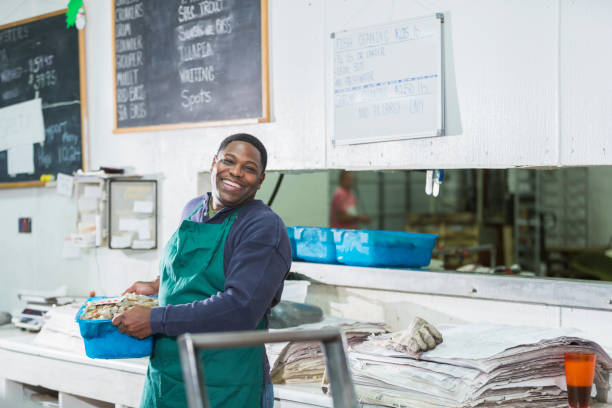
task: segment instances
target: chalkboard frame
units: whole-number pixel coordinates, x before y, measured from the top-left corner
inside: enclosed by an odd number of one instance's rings
[[[80,105],[81,123],[81,168],[87,171],[87,159],[88,149],[86,133],[87,111],[86,76],[85,59],[85,40],[83,30],[78,30],[78,52],[79,74]],[[0,30],[11,28],[25,24],[64,14],[66,14],[67,9],[60,10],[48,13],[17,21],[0,26]],[[43,187],[48,183],[43,181],[21,181],[19,182],[0,182],[0,189],[31,187]]]
[[[122,133],[140,132],[181,129],[204,127],[212,127],[251,124],[261,123],[270,121],[269,69],[268,12],[268,0],[260,0],[261,22],[261,68],[262,76],[261,80],[262,90],[262,117],[226,120],[210,121],[189,122],[143,126],[122,127],[118,127],[117,112],[117,94],[116,85],[117,81],[116,56],[116,23],[115,0],[111,0],[112,18],[112,53],[113,61],[112,65],[113,69],[113,120],[114,126],[113,133],[117,134]]]

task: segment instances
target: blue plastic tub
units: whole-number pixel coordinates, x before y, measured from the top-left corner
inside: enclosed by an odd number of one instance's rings
[[[296,248],[296,256],[300,259],[313,262],[330,263],[336,263],[336,248],[334,242],[333,231],[331,228],[319,227],[312,227],[294,226],[293,230]]]
[[[438,235],[430,234],[403,232],[371,230],[348,230],[336,229],[333,233],[336,247],[337,261],[343,264],[361,266],[421,267],[426,266],[430,263],[433,249]]]
[[[153,336],[149,336],[143,339],[139,339],[120,332],[112,323],[111,319],[98,320],[80,319],[80,317],[86,307],[83,305],[76,314],[76,321],[78,322],[81,335],[84,340],[86,355],[91,358],[113,359],[126,358],[134,358],[143,357],[151,355],[153,347]],[[108,297],[92,297],[87,300],[92,301],[103,299]]]
[[[286,227],[290,243],[292,254],[292,260],[299,260],[299,257],[298,259],[297,254],[296,243],[294,233],[294,227]]]

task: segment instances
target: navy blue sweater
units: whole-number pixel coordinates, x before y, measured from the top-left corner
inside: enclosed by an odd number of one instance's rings
[[[291,266],[291,249],[285,226],[281,218],[260,200],[252,200],[244,206],[229,231],[224,249],[224,260],[225,285],[224,290],[204,300],[180,305],[171,305],[153,308],[151,314],[151,327],[153,332],[176,336],[187,332],[196,333],[245,330],[254,330],[261,319],[269,313],[270,309],[280,301],[284,280]],[[203,202],[203,206],[189,219],[195,222],[221,224],[236,208],[223,208],[210,219],[208,215],[208,201],[211,197],[209,193],[195,198],[188,202],[183,211],[181,220],[187,218],[191,212]],[[265,382],[269,382],[267,358],[264,356]]]

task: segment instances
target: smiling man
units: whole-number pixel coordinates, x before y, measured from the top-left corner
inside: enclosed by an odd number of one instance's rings
[[[155,346],[149,365],[140,407],[185,407],[187,403],[176,339],[179,334],[245,330],[266,329],[269,310],[280,301],[284,279],[291,265],[291,251],[286,229],[280,217],[261,201],[253,198],[264,180],[267,161],[267,151],[258,139],[248,134],[236,134],[226,138],[221,144],[211,166],[212,192],[191,200],[184,208],[181,224],[166,246],[160,262],[160,276],[155,282],[137,282],[125,291],[143,294],[158,294],[160,306],[152,309],[135,307],[112,319],[120,331],[141,338],[155,333]],[[206,350],[201,353],[211,407],[273,407],[273,392],[269,374],[269,366],[264,346],[232,350]]]

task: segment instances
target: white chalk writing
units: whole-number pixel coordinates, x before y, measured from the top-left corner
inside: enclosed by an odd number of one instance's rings
[[[183,69],[179,70],[179,74],[181,82],[182,83],[209,82],[214,81],[215,77],[214,70],[214,66],[210,65],[204,67],[196,67],[187,69]]]
[[[224,1],[202,1],[195,5],[180,5],[178,8],[178,21],[182,23],[205,17],[209,15],[221,12],[224,8]]]
[[[120,23],[116,24],[115,34],[117,38],[130,36],[132,35],[131,24],[132,23]]]
[[[144,85],[140,85],[127,87],[128,88],[117,88],[117,102],[122,103],[138,101],[145,101],[145,92]]]
[[[76,162],[80,161],[81,155],[80,149],[78,146],[68,145],[59,147],[58,152],[58,162]]]
[[[116,42],[116,52],[119,53],[139,50],[143,48],[142,35],[136,35],[138,36],[122,39],[118,39]]]
[[[124,54],[117,54],[116,59],[116,69],[126,69],[138,67],[143,65],[143,51],[134,51],[136,52],[131,52]]]
[[[127,6],[138,2],[141,0],[116,0],[115,6],[118,7],[123,6]]]
[[[181,42],[199,38],[206,36],[211,36],[215,34],[215,29],[214,25],[205,23],[200,21],[201,22],[196,22],[193,26],[187,29],[182,26],[177,26],[178,38]]]
[[[128,21],[133,20],[144,17],[144,7],[143,3],[139,3],[125,7],[115,9],[116,18],[116,22]]]
[[[181,105],[185,108],[192,112],[195,106],[212,102],[212,96],[210,91],[205,91],[204,89],[200,89],[200,91],[194,94],[190,94],[188,90],[184,89],[186,90],[182,90],[181,95],[182,101]]]
[[[19,94],[19,88],[14,88],[3,92],[2,95],[2,99],[6,101],[14,98],[18,96]]]
[[[34,74],[30,72],[28,80],[28,85],[30,85],[36,90],[57,85],[57,78],[55,69],[51,69],[46,71],[41,72]]]
[[[67,121],[63,121],[58,123],[50,125],[45,128],[45,138],[47,142],[53,142],[56,136],[65,133],[67,128],[68,123]]]
[[[127,86],[134,85],[138,83],[138,73],[139,69],[133,69],[129,70],[120,72],[117,73],[117,85],[120,86]]]
[[[129,106],[130,115],[130,119],[141,119],[146,117],[147,116],[146,107],[144,102],[140,102],[136,103],[130,103]]]
[[[198,59],[202,59],[209,56],[213,54],[212,47],[209,42],[198,42],[187,45],[178,47],[181,62],[185,62],[194,60]]]
[[[17,67],[13,68],[10,68],[0,72],[0,82],[5,83],[7,83],[20,78],[24,72],[23,68],[21,67]]]
[[[45,68],[49,67],[53,65],[54,55],[41,55],[36,57],[29,59],[28,64],[30,73],[36,73]]]
[[[19,41],[25,39],[27,39],[29,35],[29,31],[27,26],[20,26],[0,31],[0,43],[10,43]]]

